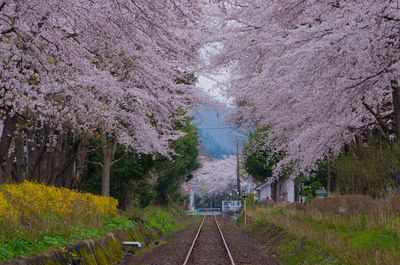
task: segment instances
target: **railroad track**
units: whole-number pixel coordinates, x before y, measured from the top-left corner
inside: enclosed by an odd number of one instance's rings
[[[235,265],[234,261],[217,220],[216,216],[213,216],[214,222],[208,219],[207,216],[204,216],[196,235],[188,252],[185,260],[183,265],[192,264],[213,264],[213,262],[216,264],[228,264]],[[206,217],[208,220],[206,221]]]

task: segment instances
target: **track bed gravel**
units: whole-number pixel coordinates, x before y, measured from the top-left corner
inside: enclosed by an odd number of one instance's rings
[[[193,220],[190,226],[183,230],[167,236],[161,239],[162,244],[138,253],[126,260],[123,265],[139,264],[158,265],[181,265],[184,261],[196,234],[203,217],[192,217]],[[279,263],[276,257],[260,245],[251,235],[244,232],[235,224],[218,216],[218,221],[236,265],[277,265]],[[221,265],[230,264],[223,243],[212,216],[207,217],[203,226],[203,230],[200,234],[191,256],[187,265],[206,265],[214,264]]]
[[[226,251],[222,240],[215,222],[213,216],[207,216],[205,220],[201,231],[188,262],[188,265],[206,264],[215,265],[230,265],[229,257]]]
[[[260,244],[260,241],[253,236],[249,233],[244,232],[239,226],[232,222],[221,217],[218,221],[227,243],[236,265],[276,265],[281,264],[275,254],[270,252],[270,248],[266,248],[265,245]]]

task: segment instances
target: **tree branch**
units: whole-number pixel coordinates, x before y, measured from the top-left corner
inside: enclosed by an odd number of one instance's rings
[[[390,143],[389,133],[389,129],[387,125],[380,114],[379,108],[377,108],[377,111],[373,111],[375,110],[370,106],[364,102],[362,102],[363,106],[374,116],[378,124],[378,126],[383,136],[388,143]]]
[[[112,166],[117,163],[125,157],[128,153],[126,153],[128,152],[124,153],[121,157],[116,160],[115,160],[111,163],[111,167]]]
[[[15,31],[14,27],[12,27],[10,28],[5,30],[0,33],[2,35],[9,34],[7,33],[15,32]]]
[[[386,71],[384,70],[381,71],[373,75],[368,77],[361,81],[351,86],[345,88],[345,89],[349,89],[354,88],[362,84],[367,81],[380,75]]]
[[[400,23],[400,19],[398,18],[396,18],[390,17],[386,15],[381,17],[383,18],[390,21],[399,21]]]
[[[87,160],[87,162],[93,164],[98,165],[102,167],[103,167],[103,164],[101,162],[91,161]]]
[[[5,7],[6,3],[5,1],[1,4],[0,5],[0,13],[4,7]]]

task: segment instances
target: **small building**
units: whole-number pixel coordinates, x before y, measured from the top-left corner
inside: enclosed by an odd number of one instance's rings
[[[277,185],[273,185],[273,181],[268,181],[256,187],[255,190],[257,193],[257,197],[259,202],[269,199],[274,199],[279,195],[278,200],[289,202],[294,202],[295,200],[295,185],[294,180],[290,179],[288,179],[280,185],[279,193],[275,193],[277,196],[273,196],[275,187],[275,192],[276,192]]]
[[[259,201],[263,201],[267,199],[272,199],[272,191],[271,187],[272,181],[268,181],[256,187],[255,189],[257,193],[258,202]]]
[[[286,202],[295,202],[295,185],[294,180],[290,179],[289,179],[284,182],[283,183],[280,190],[280,199]]]

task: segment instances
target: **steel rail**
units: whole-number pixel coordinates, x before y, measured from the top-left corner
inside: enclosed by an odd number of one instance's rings
[[[235,265],[235,263],[233,259],[228,246],[225,240],[222,232],[218,223],[215,214],[214,216],[215,222],[216,224],[222,239],[226,250],[228,255],[230,259],[231,264],[234,265]]]
[[[189,250],[184,262],[183,265],[187,265],[188,262],[190,257],[201,230],[206,216],[204,216],[204,217],[201,224],[200,225],[196,235]],[[233,265],[235,265],[235,263],[231,254],[228,246],[223,235],[222,230],[221,230],[215,215],[214,216],[215,223],[218,229],[218,230],[223,242],[231,263]]]
[[[188,261],[193,249],[199,235],[203,225],[204,221],[206,217],[205,215],[200,226],[199,227],[198,231],[189,250],[189,251],[183,264],[184,265],[186,265]]]

